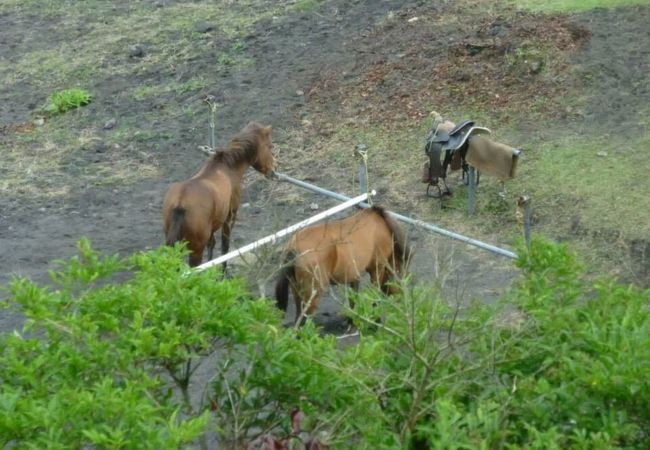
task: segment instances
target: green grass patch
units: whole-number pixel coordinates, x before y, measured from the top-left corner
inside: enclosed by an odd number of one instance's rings
[[[293,7],[298,10],[307,12],[310,11],[317,9],[320,5],[321,4],[321,0],[300,0],[295,3]]]
[[[49,97],[45,109],[48,112],[52,114],[57,114],[64,113],[70,110],[89,104],[92,99],[91,94],[86,90],[78,88],[74,88],[55,92]]]
[[[647,195],[650,190],[650,179],[646,176],[650,165],[650,155],[646,150],[650,144],[650,135],[646,134],[635,141],[624,142],[598,137],[588,138],[573,136],[557,141],[540,142],[538,148],[535,144],[523,155],[518,176],[511,184],[513,190],[527,192],[534,200],[538,208],[564,222],[578,222],[587,230],[619,230],[623,235],[633,238],[650,237],[650,200]]]
[[[647,0],[549,0],[540,2],[536,0],[507,0],[512,4],[528,9],[536,11],[554,11],[561,12],[584,11],[597,8],[612,8],[636,5],[641,5],[648,4]]]

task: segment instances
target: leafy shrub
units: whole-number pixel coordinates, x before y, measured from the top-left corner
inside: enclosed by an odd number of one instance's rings
[[[266,302],[249,299],[240,280],[229,280],[216,283],[214,270],[188,276],[178,249],[161,248],[158,252],[137,254],[127,260],[110,257],[98,258],[85,240],[79,243],[80,254],[51,275],[57,290],[37,286],[25,279],[15,279],[10,286],[11,299],[4,306],[17,307],[28,318],[23,331],[2,335],[0,344],[0,443],[39,448],[80,448],[91,445],[119,448],[174,448],[205,434],[209,418],[206,408],[192,408],[187,387],[201,357],[217,348],[248,340],[247,333],[256,326],[256,318],[275,317],[276,313]],[[111,282],[110,275],[125,270],[133,272],[131,279],[123,284]],[[168,395],[175,385],[178,395]]]
[[[179,249],[162,249],[123,260],[112,257],[98,258],[83,240],[79,254],[53,275],[57,290],[41,288],[24,279],[13,280],[8,306],[19,307],[28,319],[23,332],[3,335],[0,345],[0,443],[12,447],[83,447],[170,448],[197,441],[206,449],[206,437],[216,435],[224,448],[243,448],[254,439],[268,438],[278,448],[353,448],[357,449],[596,448],[644,449],[650,447],[650,319],[649,292],[607,281],[587,282],[575,256],[564,246],[534,240],[530,251],[520,248],[518,264],[524,275],[500,305],[450,305],[431,290],[402,285],[400,294],[389,298],[372,289],[355,296],[356,309],[348,313],[361,333],[358,344],[342,346],[336,336],[322,336],[312,322],[297,330],[280,326],[280,316],[269,301],[250,298],[240,280],[215,280],[215,271],[188,276]],[[191,400],[190,377],[208,353],[216,357],[203,401]],[[113,273],[127,270],[133,275],[121,285],[110,280]]]
[[[91,94],[85,90],[77,88],[70,89],[54,92],[48,99],[45,109],[48,112],[52,114],[57,114],[64,113],[68,111],[89,104],[92,98]]]

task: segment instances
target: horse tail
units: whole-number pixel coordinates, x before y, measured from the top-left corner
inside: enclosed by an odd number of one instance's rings
[[[289,252],[284,259],[283,267],[275,287],[276,305],[283,311],[287,310],[289,295],[289,285],[295,278],[295,255],[293,252]]]
[[[186,212],[184,208],[177,207],[172,210],[171,224],[166,233],[166,244],[171,246],[182,239],[183,227],[185,216],[185,212]]]
[[[409,262],[413,253],[413,248],[406,236],[402,228],[392,216],[381,206],[374,205],[370,208],[383,219],[387,226],[393,238],[393,251],[398,260],[404,265]]]

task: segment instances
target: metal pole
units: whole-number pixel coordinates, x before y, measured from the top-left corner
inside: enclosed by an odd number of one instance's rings
[[[341,201],[346,201],[350,199],[350,197],[325,189],[313,184],[294,178],[282,173],[274,172],[274,176],[281,181],[285,181],[315,192],[319,193],[323,195],[331,197]],[[370,205],[364,202],[358,204],[359,207],[366,208],[370,207]]]
[[[473,215],[475,211],[475,206],[476,184],[476,171],[474,167],[470,165],[469,167],[468,174],[469,181],[468,186],[468,214]]]
[[[530,251],[531,237],[531,204],[530,199],[527,195],[522,198],[523,208],[523,212],[524,218],[523,216],[524,226],[524,238],[526,246]]]
[[[359,164],[358,172],[359,178],[359,192],[362,193],[367,192],[367,187],[368,189],[364,160],[362,159]]]
[[[209,137],[208,135],[209,146],[213,151],[216,146],[215,132],[216,118],[217,103],[215,97],[211,95],[209,95],[204,99],[208,105],[210,109],[209,124]]]
[[[370,193],[365,193],[338,205],[300,222],[261,239],[257,241],[230,252],[217,258],[200,265],[194,268],[195,271],[201,271],[213,266],[217,265],[267,244],[276,242],[280,238],[289,234],[301,228],[319,221],[362,202],[372,195],[376,195],[375,190]]]
[[[467,244],[475,246],[494,253],[514,259],[518,258],[516,253],[491,245],[475,239],[452,232],[428,223],[402,215],[397,213],[391,212],[394,217],[401,221],[424,229],[431,232],[436,233]],[[286,181],[291,183],[324,195],[343,201],[349,200],[350,198],[341,194],[317,186],[294,178],[284,174],[275,172],[274,174],[279,180]],[[370,204],[362,202],[358,206],[362,208],[369,208]]]
[[[403,222],[411,224],[432,232],[463,242],[470,245],[475,246],[494,253],[514,259],[518,258],[517,257],[516,253],[503,249],[481,241],[462,235],[452,232],[417,219],[413,219],[403,215],[392,212],[391,213],[394,217]]]
[[[367,167],[367,150],[368,146],[364,144],[360,144],[355,147],[355,154],[359,160],[358,176],[359,182],[359,192],[364,193],[368,192]]]

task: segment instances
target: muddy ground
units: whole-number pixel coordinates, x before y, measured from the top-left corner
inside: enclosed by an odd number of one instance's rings
[[[214,94],[220,103],[216,127],[217,142],[222,144],[249,120],[273,124],[280,169],[328,188],[354,194],[348,179],[336,178],[336,172],[320,170],[328,161],[304,163],[309,144],[322,130],[317,126],[304,133],[303,148],[295,149],[295,134],[316,120],[335,124],[339,117],[353,117],[385,124],[395,120],[424,121],[432,104],[454,101],[451,86],[475,89],[482,82],[497,89],[501,82],[484,79],[484,74],[499,73],[491,56],[485,40],[516,30],[517,40],[527,37],[518,24],[523,21],[536,34],[536,16],[474,12],[450,22],[443,30],[433,30],[408,19],[459,14],[448,2],[326,0],[315,11],[295,11],[289,15],[256,23],[255,30],[245,37],[245,54],[253,63],[221,72],[214,69],[214,55],[207,51],[180,67],[162,66],[133,77],[97,79],[92,87],[96,100],[78,112],[74,127],[93,128],[98,138],[90,141],[66,162],[70,174],[81,168],[91,173],[94,164],[110,162],[112,149],[104,143],[122,122],[133,121],[154,136],[144,142],[131,138],[122,147],[137,146],[143,158],[158,167],[157,175],[129,184],[95,185],[85,177],[73,178],[67,195],[30,198],[23,195],[3,195],[0,199],[0,284],[19,274],[45,283],[52,260],[74,256],[76,240],[86,235],[100,252],[124,254],[158,246],[162,240],[160,209],[165,189],[172,182],[192,175],[205,159],[195,148],[207,143],[207,114],[194,117],[171,113],[170,108],[190,105],[207,112],[201,98]],[[552,102],[558,102],[565,90],[580,87],[576,73],[588,73],[594,94],[577,110],[555,108],[546,116],[550,127],[570,124],[584,130],[635,126],[635,115],[649,103],[648,6],[615,10],[602,10],[555,19],[548,45],[559,45],[554,35],[564,39],[564,50],[572,52],[556,81],[537,86],[526,66],[518,76],[507,80],[512,101],[525,102],[532,89],[543,88]],[[413,230],[419,249],[412,268],[418,280],[426,282],[445,281],[446,291],[453,296],[489,300],[498,297],[517,275],[510,260]],[[297,188],[271,183],[252,171],[247,177],[242,208],[234,231],[233,246],[239,246],[312,214],[312,202],[322,210],[334,202]],[[52,45],[68,37],[47,20],[34,16],[26,17],[5,12],[0,20],[0,56],[10,61],[34,46]],[[32,121],[35,107],[44,97],[27,82],[18,83],[0,91],[0,145],[11,145],[20,124]],[[131,86],[157,82],[164,77],[183,79],[197,73],[207,74],[209,87],[174,98],[135,102],[118,95]],[[453,71],[449,61],[461,63],[486,48],[477,67]],[[337,304],[325,301],[318,320],[336,322]],[[390,180],[381,180],[387,205],[404,213],[409,212],[390,195]],[[0,330],[9,331],[21,321],[0,311]],[[504,96],[491,93],[482,106],[499,108]],[[542,132],[523,118],[519,124],[521,132]],[[273,274],[259,274],[268,295]],[[432,79],[445,81],[443,91],[432,90]],[[487,233],[480,238],[499,245],[498,235]],[[171,2],[152,2],[152,8],[164,7]],[[159,110],[161,120],[146,120]],[[293,152],[302,153],[298,167]],[[39,39],[26,38],[38,29]],[[409,202],[429,202],[420,196]],[[116,128],[103,126],[114,119]],[[138,64],[125,57],[122,64]],[[422,218],[435,221],[435,214]],[[414,179],[414,190],[422,188]]]

